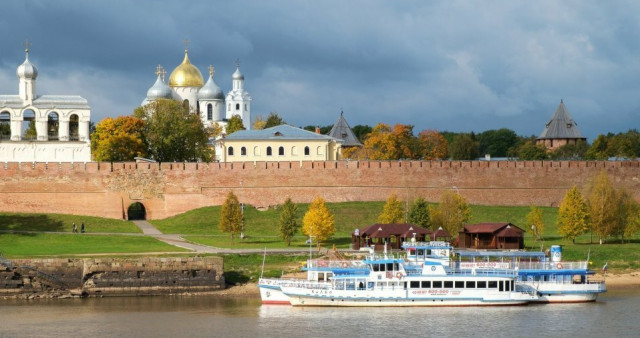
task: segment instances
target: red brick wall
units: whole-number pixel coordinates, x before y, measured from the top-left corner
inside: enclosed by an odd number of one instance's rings
[[[150,219],[164,218],[200,207],[222,204],[229,190],[233,190],[242,202],[261,207],[280,204],[289,196],[296,202],[308,202],[320,195],[330,202],[355,201],[383,201],[393,192],[401,199],[423,197],[429,201],[437,201],[442,192],[449,189],[457,190],[472,204],[495,205],[524,205],[557,206],[566,191],[574,184],[582,189],[588,179],[600,170],[606,170],[617,186],[626,188],[640,201],[640,161],[618,162],[486,161],[383,162],[329,161],[324,162],[188,163],[94,163],[78,164],[12,163],[0,164],[0,211],[19,212],[65,213],[120,218],[130,204],[137,201],[143,203]]]

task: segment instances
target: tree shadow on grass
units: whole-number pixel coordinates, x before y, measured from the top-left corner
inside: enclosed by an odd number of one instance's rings
[[[46,215],[36,214],[0,214],[0,231],[45,231],[52,232],[69,231],[71,230],[70,225],[66,230],[64,225],[61,221],[52,219]],[[29,236],[34,235],[31,233],[17,233],[20,234]]]

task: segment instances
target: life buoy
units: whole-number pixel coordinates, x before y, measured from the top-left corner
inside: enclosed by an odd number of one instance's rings
[[[399,280],[402,276],[402,275],[399,271],[396,275],[396,276]]]
[[[557,263],[556,266],[557,269],[562,269],[563,267],[562,263]]]
[[[342,265],[343,268],[347,268],[348,267],[348,263],[347,262],[343,262]]]

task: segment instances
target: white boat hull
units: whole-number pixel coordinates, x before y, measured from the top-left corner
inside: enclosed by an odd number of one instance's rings
[[[400,291],[381,298],[379,293],[364,291],[352,291],[308,290],[284,287],[281,289],[293,306],[326,306],[349,307],[435,307],[468,306],[503,306],[524,305],[536,299],[535,295],[516,292],[504,292],[491,297],[484,297],[478,294],[460,295],[454,295],[442,293],[430,296],[420,295],[410,295],[406,292]]]
[[[535,302],[552,303],[563,303],[586,302],[591,302],[596,301],[597,295],[606,291],[605,283],[566,283],[544,282],[519,282],[516,284],[524,286],[529,290],[535,290],[538,294],[539,298]]]

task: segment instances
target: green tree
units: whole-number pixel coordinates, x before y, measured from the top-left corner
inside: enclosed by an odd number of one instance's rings
[[[354,134],[362,144],[365,140],[369,133],[371,133],[373,129],[371,126],[367,125],[355,125],[355,126],[351,128]]]
[[[428,228],[430,223],[430,217],[428,205],[426,201],[422,197],[418,197],[413,203],[410,210],[408,218],[409,222],[420,226],[424,228]]]
[[[607,151],[608,146],[607,138],[605,135],[599,134],[593,143],[588,149],[585,155],[586,158],[592,160],[607,160],[610,156]]]
[[[587,204],[576,186],[573,186],[565,195],[559,207],[557,222],[558,233],[566,239],[570,239],[575,244],[575,238],[584,233],[588,230],[588,224],[589,210]]]
[[[535,141],[529,140],[524,143],[517,151],[517,157],[521,160],[544,160],[548,158],[548,154],[547,150],[545,146],[540,144],[535,144]]]
[[[454,236],[463,225],[464,223],[468,222],[471,216],[471,210],[465,198],[456,192],[451,191],[447,191],[442,194],[438,206],[429,205],[429,209],[431,220],[431,226],[433,230],[437,229],[441,227],[450,234]]]
[[[588,148],[586,141],[580,140],[576,143],[566,144],[554,150],[549,153],[549,158],[553,160],[580,160],[585,159]]]
[[[478,134],[477,139],[479,143],[480,155],[488,154],[492,157],[506,157],[508,150],[518,143],[518,135],[513,131],[506,128],[495,130],[488,130]]]
[[[265,128],[268,128],[284,124],[286,124],[286,122],[279,116],[277,112],[270,112],[266,120],[266,123]]]
[[[34,120],[30,120],[28,124],[27,128],[24,132],[23,138],[27,140],[35,140],[37,137],[37,133]]]
[[[298,230],[299,230],[300,226],[296,219],[297,207],[290,198],[287,198],[285,202],[282,206],[282,210],[280,216],[280,233],[282,238],[287,242],[287,246],[291,246],[290,245],[291,240]]]
[[[91,136],[91,142],[92,156],[94,161],[106,161],[110,162],[125,161],[130,161],[137,157],[147,157],[147,146],[144,140],[145,124],[143,120],[132,116],[121,116],[116,118],[106,118],[99,122]]]
[[[234,115],[227,121],[226,134],[228,135],[240,130],[245,130],[242,119],[239,115]]]
[[[393,224],[404,223],[405,217],[402,202],[398,200],[396,194],[393,194],[388,197],[386,204],[383,206],[383,210],[378,218],[378,222],[384,224]]]
[[[534,241],[540,239],[544,236],[545,226],[543,218],[542,210],[535,206],[531,206],[529,212],[526,217],[528,224],[531,228],[532,234],[534,237]]]
[[[209,137],[208,133],[197,114],[190,113],[188,105],[172,100],[160,99],[134,110],[134,116],[145,121],[145,140],[148,146],[148,153],[151,158],[163,162],[202,161],[209,162],[212,157],[212,152],[208,145]]]
[[[625,239],[633,236],[637,232],[640,227],[640,206],[629,192],[624,189],[617,190],[617,200],[616,204],[617,208],[615,215],[617,219],[613,230],[612,235],[619,237],[623,244]]]
[[[235,241],[234,240],[234,235],[239,234],[242,230],[243,219],[242,208],[240,204],[236,195],[230,190],[222,207],[220,216],[219,229],[222,232],[226,232],[230,233],[231,242]]]
[[[303,226],[302,230],[305,235],[312,236],[320,243],[324,242],[332,236],[335,231],[334,222],[334,217],[328,209],[323,198],[317,197],[309,206],[307,213],[303,216]]]
[[[477,142],[473,133],[468,134],[458,134],[449,145],[449,155],[452,160],[476,160],[479,156],[479,143]]]
[[[619,220],[617,215],[618,209],[618,201],[616,191],[611,181],[605,171],[602,170],[589,182],[586,196],[589,209],[590,227],[592,231],[599,237],[601,243],[608,236],[612,234]]]

